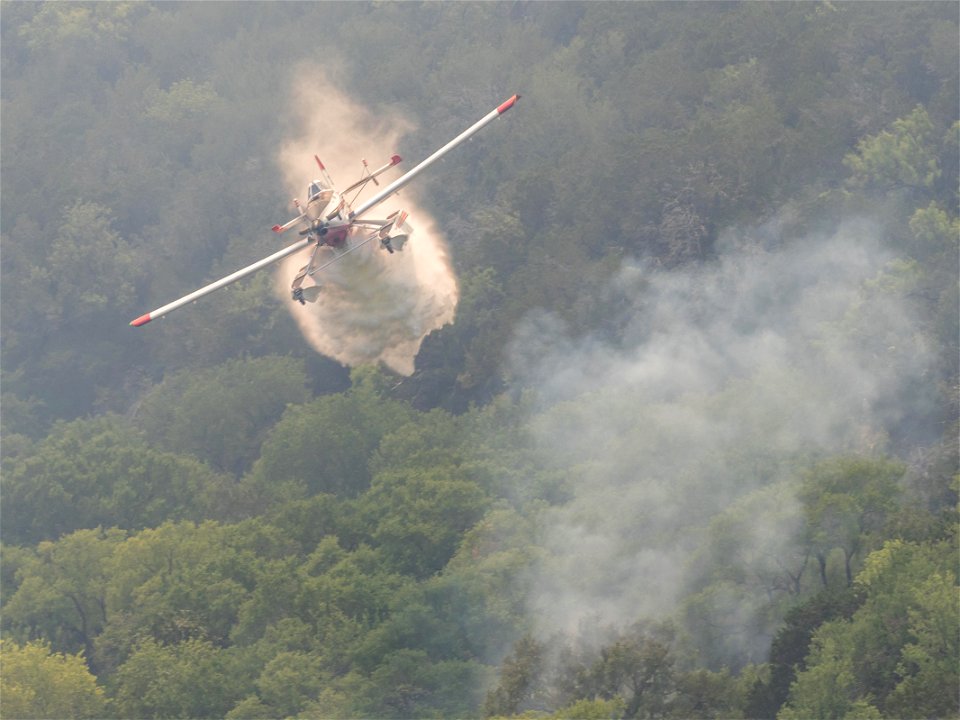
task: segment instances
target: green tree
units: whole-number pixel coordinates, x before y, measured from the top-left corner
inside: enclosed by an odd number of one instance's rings
[[[906,469],[899,463],[882,459],[852,458],[835,458],[820,463],[807,472],[798,495],[803,505],[811,544],[819,564],[822,584],[827,587],[827,558],[830,551],[838,547],[843,554],[845,576],[847,585],[853,583],[853,561],[865,550],[869,550],[883,528],[886,517],[895,507],[899,492],[897,483]]]
[[[192,639],[173,645],[161,645],[149,637],[140,643],[128,659],[116,672],[114,703],[120,717],[143,718],[183,717],[201,718],[225,716],[241,697],[245,679],[235,673],[228,652],[220,650],[206,640]]]
[[[669,716],[676,718],[725,718],[736,717],[742,710],[742,701],[739,684],[727,671],[713,672],[703,669],[678,673],[676,683],[676,696],[671,702]]]
[[[261,443],[288,405],[308,399],[306,374],[303,361],[276,356],[250,359],[232,360],[213,368],[183,371],[167,378],[144,398],[137,410],[135,422],[153,442],[168,450],[192,454],[219,470],[239,475],[251,465],[258,455]]]
[[[108,705],[104,692],[88,669],[81,654],[72,655],[53,652],[47,643],[36,641],[21,646],[5,638],[0,644],[3,672],[0,678],[0,709],[5,717],[22,719],[35,718],[41,720],[49,718],[101,718],[105,716]]]
[[[781,623],[787,604],[806,591],[815,580],[810,580],[808,570],[812,564],[810,544],[804,542],[804,520],[791,482],[781,482],[757,490],[744,496],[716,515],[710,522],[701,547],[691,558],[689,572],[692,585],[684,602],[686,606],[686,628],[711,666],[734,665],[751,652],[744,649],[743,636],[771,637]],[[759,655],[760,647],[751,650]]]
[[[223,477],[195,459],[151,448],[140,434],[130,428],[116,415],[56,424],[48,437],[25,453],[5,463],[2,512],[4,538],[9,542],[30,542],[57,537],[81,528],[116,525],[132,529],[158,524],[167,519],[200,518],[217,507],[229,506],[229,488]]]
[[[329,536],[336,536],[352,547],[356,546],[359,541],[358,532],[354,531],[354,521],[355,511],[353,503],[327,494],[320,494],[307,499],[291,501],[281,505],[265,516],[264,520],[272,527],[282,532],[289,541],[298,543],[300,552],[307,555]]]
[[[20,373],[14,386],[19,394],[43,400],[55,417],[74,417],[89,410],[104,392],[108,395],[121,378],[126,378],[137,346],[122,342],[119,334],[123,331],[126,308],[131,308],[143,271],[131,244],[115,230],[112,210],[99,203],[76,201],[53,217],[58,226],[43,229],[33,224],[18,225],[24,234],[15,233],[13,241],[40,244],[48,250],[39,258],[28,259],[26,248],[14,253],[16,275],[4,274],[18,298],[13,309],[26,303],[25,313],[5,314],[16,341],[5,365],[8,372],[11,360]]]
[[[728,65],[717,71],[707,73],[709,87],[688,134],[695,154],[709,159],[705,166],[699,167],[696,162],[689,165],[684,190],[673,200],[674,206],[711,219],[698,221],[705,225],[730,219],[734,212],[742,212],[744,207],[762,208],[769,202],[772,189],[765,179],[778,174],[778,164],[786,132],[778,105],[768,86],[766,64],[754,57],[744,62]],[[692,249],[670,248],[671,257],[681,253],[680,259],[702,257],[707,247]],[[699,232],[698,242],[706,242],[706,230]]]
[[[796,683],[792,686],[790,701],[777,715],[778,720],[794,720],[809,719],[881,717],[867,698],[856,699],[859,694],[852,658],[846,647],[854,641],[849,634],[849,623],[841,621],[830,625],[832,632],[828,634],[821,633],[815,636],[813,648],[807,660],[808,668],[798,676]],[[863,712],[870,706],[872,713]]]
[[[675,683],[674,659],[669,646],[669,639],[652,634],[634,632],[601,650],[601,656],[586,672],[582,679],[584,689],[588,689],[587,698],[592,694],[608,699],[619,696],[627,700],[623,718],[658,717],[667,712],[668,700],[674,689]]]
[[[210,82],[197,82],[188,78],[173,83],[167,90],[153,89],[146,94],[144,117],[156,142],[160,144],[164,151],[185,164],[190,161],[190,151],[202,138],[203,121],[205,117],[215,113],[220,100]]]
[[[359,501],[358,508],[367,526],[373,528],[371,536],[392,566],[401,572],[423,578],[439,571],[453,555],[462,536],[483,514],[489,504],[488,496],[462,469],[451,466],[427,467],[420,470],[385,471],[376,476],[371,487]]]
[[[237,611],[236,621],[230,631],[230,638],[232,642],[246,645],[260,639],[274,624],[290,620],[296,620],[296,605],[295,600],[302,590],[302,577],[297,571],[298,559],[292,557],[269,560],[259,563],[256,573],[255,586],[243,599]]]
[[[576,718],[580,720],[619,720],[625,711],[625,702],[621,696],[607,700],[599,699],[582,699],[577,701],[549,716],[551,719],[562,720],[569,718]]]
[[[956,574],[950,572],[934,574],[922,582],[915,596],[916,606],[908,609],[910,643],[904,645],[896,673],[900,680],[887,699],[886,708],[889,714],[902,716],[944,717],[957,713],[960,707],[955,691],[960,679],[960,623],[956,613],[957,590]]]
[[[251,695],[238,702],[225,716],[226,720],[272,720],[277,715],[274,711],[260,700],[256,695]]]
[[[951,269],[952,261],[957,255],[960,238],[960,218],[947,212],[938,203],[932,202],[926,207],[918,207],[909,219],[909,229],[914,241],[910,247],[911,256],[919,260],[923,271],[915,284],[905,290],[913,297],[921,298],[924,304],[925,315],[929,320],[931,333],[940,358],[939,367],[940,377],[947,378],[956,371],[956,359],[960,353],[954,320],[960,312],[960,296]]]
[[[525,578],[542,553],[534,540],[535,532],[533,520],[501,505],[490,511],[463,536],[456,554],[446,565],[441,575],[430,579],[425,586],[425,601],[431,605],[433,616],[456,629],[451,636],[459,639],[449,644],[462,655],[466,654],[487,663],[498,664],[502,658],[503,648],[510,646],[528,627],[527,584],[517,579]]]
[[[921,258],[930,256],[939,257],[946,253],[955,252],[960,238],[960,218],[952,217],[935,202],[931,202],[927,207],[917,208],[911,217],[909,223],[910,229],[919,246],[915,254]]]
[[[77,202],[64,210],[62,224],[53,242],[42,271],[53,302],[51,319],[59,325],[86,322],[102,317],[104,309],[131,307],[135,288],[141,272],[133,250],[111,227],[113,220],[109,209],[98,204]]]
[[[247,482],[253,491],[273,494],[278,485],[291,485],[307,496],[323,493],[330,493],[342,496],[355,496],[364,490],[370,483],[368,463],[383,436],[409,419],[411,412],[406,404],[379,396],[375,389],[361,385],[346,393],[321,397],[302,405],[292,405],[284,413],[262,445],[260,457],[254,465]]]
[[[745,695],[743,708],[747,717],[773,717],[786,701],[797,672],[804,670],[804,661],[810,649],[811,637],[818,627],[828,621],[836,619],[848,619],[863,602],[863,592],[857,587],[826,588],[791,608],[785,615],[782,626],[776,633],[770,646],[769,663],[769,675],[755,678]]]
[[[41,542],[30,558],[21,558],[17,574],[18,585],[3,605],[3,625],[13,636],[25,639],[39,637],[52,644],[56,649],[69,652],[83,651],[87,662],[96,667],[95,641],[110,619],[106,598],[112,555],[124,540],[126,533],[115,528],[104,531],[99,528],[77,531],[54,542]]]
[[[848,620],[836,620],[825,623],[815,632],[804,671],[798,673],[780,717],[841,717],[878,711],[886,716],[915,715],[920,708],[910,703],[920,703],[923,716],[950,716],[960,711],[954,689],[960,681],[960,660],[956,638],[960,632],[956,614],[955,547],[950,543],[920,544],[891,539],[868,557],[856,580],[866,599]]]
[[[486,680],[484,669],[478,663],[467,661],[448,661],[432,662],[424,651],[402,649],[389,654],[370,676],[372,682],[366,696],[359,704],[361,716],[385,718],[414,717],[464,717],[474,713],[478,703],[476,694]]]
[[[108,607],[118,621],[117,626],[132,635],[111,638],[115,657],[123,658],[138,636],[145,633],[162,644],[172,644],[196,638],[224,647],[237,620],[239,610],[256,578],[256,560],[252,553],[239,551],[232,539],[230,528],[209,521],[201,524],[167,522],[154,529],[148,529],[131,536],[116,549],[111,561],[111,570],[106,590]]]
[[[457,310],[457,321],[426,336],[418,355],[417,372],[399,388],[398,392],[419,408],[441,407],[452,412],[465,412],[471,401],[483,403],[502,389],[499,367],[502,344],[499,340],[507,333],[512,320],[504,314],[506,294],[494,268],[483,267],[467,273],[460,280],[461,295]],[[512,229],[505,241],[517,235]]]
[[[891,129],[863,139],[858,143],[857,151],[846,156],[844,162],[854,174],[852,180],[854,184],[888,190],[902,189],[929,190],[941,175],[935,143],[934,127],[924,107],[918,105],[909,115],[894,122]]]
[[[295,600],[298,613],[320,631],[331,623],[342,624],[344,618],[369,630],[386,619],[399,604],[399,600],[415,583],[409,578],[401,575],[386,565],[382,556],[378,551],[364,545],[332,562],[339,553],[330,554],[332,543],[323,548],[328,556],[322,564],[333,563],[327,571],[313,575],[310,570],[318,567],[309,561],[303,567],[302,590]]]
[[[436,409],[429,412],[413,414],[409,421],[391,430],[384,435],[370,460],[370,470],[373,475],[386,471],[414,469],[440,465],[460,465],[467,461],[468,443],[469,439],[461,418],[443,410]]]
[[[135,17],[135,3],[120,3],[115,6],[106,8],[97,6],[80,6],[68,8],[58,7],[41,8],[29,21],[19,26],[17,32],[29,48],[39,51],[52,51],[73,40],[83,40],[93,42],[113,37],[121,38],[129,32],[131,20]]]
[[[260,699],[273,711],[273,717],[289,717],[298,714],[310,700],[315,699],[326,681],[321,659],[306,652],[280,652],[267,663],[256,682]]]

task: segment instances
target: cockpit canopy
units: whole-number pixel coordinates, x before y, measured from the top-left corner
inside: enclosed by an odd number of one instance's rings
[[[308,202],[319,201],[325,205],[329,201],[333,193],[332,189],[327,187],[320,180],[314,180],[308,187]]]

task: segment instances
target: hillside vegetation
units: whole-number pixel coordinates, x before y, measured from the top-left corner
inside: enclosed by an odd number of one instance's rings
[[[4,3],[0,7],[2,304],[2,712],[5,717],[152,718],[903,718],[958,715],[958,243],[960,10],[956,3]],[[397,152],[416,162],[517,91],[523,97],[512,111],[406,189],[432,214],[447,240],[461,291],[455,321],[425,338],[409,378],[380,367],[347,368],[312,351],[263,273],[138,331],[128,320],[278,248],[270,226],[290,213],[276,153],[294,128],[294,81],[315,74],[376,115],[410,121]]]

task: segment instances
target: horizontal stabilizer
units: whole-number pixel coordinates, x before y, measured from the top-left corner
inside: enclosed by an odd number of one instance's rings
[[[365,176],[342,192],[346,194],[358,188],[362,188],[366,183],[372,180],[376,184],[376,178],[402,161],[401,156],[395,154],[391,157],[390,161],[370,174]]]
[[[286,223],[282,225],[274,225],[272,228],[273,232],[279,234],[284,232],[295,225],[301,221],[305,218],[305,214],[302,214],[297,217],[292,219]]]

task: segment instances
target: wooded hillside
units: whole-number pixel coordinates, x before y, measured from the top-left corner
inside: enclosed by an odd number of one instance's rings
[[[4,717],[359,718],[742,718],[949,717],[959,713],[960,617],[957,606],[960,102],[960,7],[951,2],[825,3],[43,3],[0,4],[2,439],[2,713]],[[129,319],[278,249],[271,225],[291,213],[277,153],[297,128],[296,83],[317,78],[378,118],[403,118],[409,127],[396,150],[413,165],[517,91],[517,107],[404,190],[431,214],[447,243],[461,293],[454,322],[426,336],[408,378],[381,366],[346,367],[311,350],[265,272],[139,330]]]

